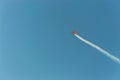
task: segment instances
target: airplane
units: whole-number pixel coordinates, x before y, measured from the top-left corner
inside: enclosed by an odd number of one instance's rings
[[[74,31],[70,33],[73,35],[77,33]]]

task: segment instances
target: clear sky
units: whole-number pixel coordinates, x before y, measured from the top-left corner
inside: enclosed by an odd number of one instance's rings
[[[74,30],[81,36],[90,41],[100,46],[114,55],[120,58],[120,1],[118,0],[0,0],[0,80],[120,80],[120,65],[114,62],[93,48],[89,46],[82,42],[72,35],[71,36],[71,31]]]

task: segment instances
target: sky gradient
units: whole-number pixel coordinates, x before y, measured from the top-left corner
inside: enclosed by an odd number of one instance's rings
[[[114,55],[120,58],[120,4],[120,0],[1,0],[0,3],[0,42],[1,46],[0,47],[0,80],[120,80],[119,73],[120,75],[120,65],[116,63],[109,59],[93,48],[89,46],[82,42],[72,35],[71,36],[71,31],[75,30],[79,35],[92,42],[100,46]]]

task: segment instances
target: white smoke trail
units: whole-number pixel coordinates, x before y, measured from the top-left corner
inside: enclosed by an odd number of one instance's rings
[[[100,47],[87,40],[86,40],[80,36],[76,34],[74,34],[76,37],[85,43],[92,47],[96,49],[105,55],[112,60],[120,64],[120,59],[112,55],[108,52]]]

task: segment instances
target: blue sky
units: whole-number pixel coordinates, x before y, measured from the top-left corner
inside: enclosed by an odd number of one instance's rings
[[[0,42],[1,46],[0,47],[0,79],[3,80],[120,80],[119,73],[120,75],[120,65],[114,62],[106,57],[96,50],[82,42],[75,37],[70,34],[73,29],[80,35],[90,41],[100,46],[108,51],[112,54],[120,58],[120,28],[120,1],[118,0],[1,0],[0,3]]]

